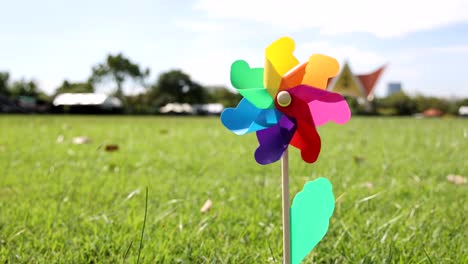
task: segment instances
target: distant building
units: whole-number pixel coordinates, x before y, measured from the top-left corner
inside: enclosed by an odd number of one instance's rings
[[[17,99],[17,104],[21,107],[25,108],[26,109],[33,109],[35,108],[37,103],[37,99],[33,97],[29,96],[19,96]]]
[[[185,103],[182,104],[178,103],[169,103],[164,106],[160,108],[160,112],[164,114],[168,114],[189,115],[219,115],[224,109],[223,105],[218,103],[206,104],[196,104],[192,105]]]
[[[111,96],[103,94],[91,93],[64,93],[56,96],[53,101],[54,110],[57,112],[76,113],[116,113],[121,111],[123,106],[121,100],[116,97]]]
[[[181,104],[179,103],[169,103],[164,106],[160,108],[160,112],[164,114],[179,114],[184,115],[195,114],[195,112],[192,106],[186,103]]]
[[[402,91],[402,87],[401,83],[397,82],[391,82],[393,83],[388,83],[387,90],[387,96],[391,95],[395,93],[400,92]]]
[[[27,109],[25,109],[19,106],[11,99],[3,95],[0,95],[0,113],[26,113],[27,111]]]
[[[444,112],[439,109],[435,108],[430,108],[426,110],[422,113],[424,117],[440,117],[444,115]]]
[[[19,96],[14,99],[0,94],[0,113],[47,113],[50,109],[50,105],[47,101],[27,96]]]
[[[459,115],[461,116],[468,117],[468,106],[460,106],[459,110],[458,111]]]
[[[197,104],[193,105],[193,107],[196,113],[200,115],[220,115],[223,110],[224,110],[224,106],[222,104],[218,103],[212,103],[208,104]]]

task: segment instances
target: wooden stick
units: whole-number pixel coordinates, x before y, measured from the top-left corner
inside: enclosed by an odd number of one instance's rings
[[[282,176],[282,194],[283,226],[283,264],[290,264],[291,255],[290,250],[290,212],[289,189],[289,168],[288,149],[286,149],[283,155],[281,160]]]

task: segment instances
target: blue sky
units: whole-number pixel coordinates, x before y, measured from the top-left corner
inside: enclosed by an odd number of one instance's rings
[[[231,1],[221,0],[165,1],[154,0],[114,1],[107,0],[95,1],[86,0],[76,1],[51,0],[35,1],[4,1],[0,18],[0,71],[9,71],[14,79],[25,77],[38,80],[43,90],[50,93],[65,79],[73,81],[84,81],[89,76],[92,65],[102,61],[108,53],[122,52],[133,60],[152,69],[151,82],[163,71],[178,67],[190,74],[192,78],[206,85],[222,84],[229,86],[229,67],[235,59],[246,59],[252,66],[262,67],[264,50],[269,43],[282,36],[291,36],[296,42],[296,56],[303,62],[313,53],[323,53],[336,58],[341,62],[347,59],[355,73],[366,73],[388,62],[388,67],[378,84],[376,92],[381,95],[385,93],[387,83],[393,81],[401,82],[408,93],[419,93],[442,96],[468,96],[468,1],[462,0],[427,1],[415,0],[383,0],[379,1],[365,0],[344,1],[340,0],[315,1],[243,0]],[[136,88],[128,87],[129,91]]]

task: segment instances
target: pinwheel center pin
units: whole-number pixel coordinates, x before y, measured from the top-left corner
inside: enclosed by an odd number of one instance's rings
[[[276,99],[278,103],[281,107],[286,107],[290,105],[292,100],[291,95],[286,91],[283,91],[279,92]]]

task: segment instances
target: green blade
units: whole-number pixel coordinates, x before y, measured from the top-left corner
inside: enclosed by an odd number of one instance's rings
[[[234,87],[238,90],[241,95],[258,108],[263,109],[274,108],[273,100],[266,89],[264,87],[263,80],[264,68],[251,68],[248,63],[242,60],[239,60],[234,62],[231,66],[231,82]]]

